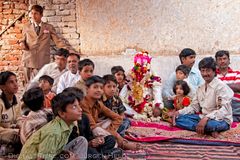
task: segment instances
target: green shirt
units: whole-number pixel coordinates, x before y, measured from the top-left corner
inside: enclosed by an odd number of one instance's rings
[[[68,126],[60,117],[56,117],[56,118],[44,126],[33,134],[32,135],[26,142],[22,149],[20,154],[18,160],[35,160],[38,158],[36,157],[42,158],[46,160],[51,160],[58,154],[62,151],[63,147],[67,144],[69,136],[70,135],[72,131],[73,125]]]

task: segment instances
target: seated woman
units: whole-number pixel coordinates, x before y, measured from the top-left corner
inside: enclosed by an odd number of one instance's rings
[[[19,129],[17,123],[17,118],[20,117],[20,106],[15,95],[18,91],[18,87],[16,75],[12,72],[8,71],[5,71],[0,73],[0,87],[2,91],[2,93],[0,99],[0,143],[1,151],[0,155],[6,155],[11,153],[11,154],[19,152],[21,148],[21,144],[19,134]]]
[[[153,73],[150,66],[151,62],[151,58],[148,52],[137,52],[134,58],[134,66],[127,77],[128,81],[127,85],[125,85],[120,93],[120,96],[124,104],[127,109],[127,113],[134,114],[133,118],[136,119],[140,120],[153,121],[158,121],[160,120],[160,116],[154,117],[153,109],[156,107],[162,109],[163,107],[161,89],[161,78],[153,74]],[[132,108],[133,110],[129,109]]]

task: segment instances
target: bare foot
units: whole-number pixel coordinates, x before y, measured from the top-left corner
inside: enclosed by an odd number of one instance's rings
[[[141,143],[136,143],[130,142],[126,140],[124,140],[123,143],[122,149],[126,150],[130,150],[135,151],[143,149],[141,148],[143,147],[139,144]]]
[[[219,132],[212,132],[211,135],[213,138],[217,138],[219,136]]]

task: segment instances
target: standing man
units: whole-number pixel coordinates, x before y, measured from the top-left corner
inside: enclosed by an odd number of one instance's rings
[[[40,21],[43,16],[43,9],[41,6],[37,5],[33,5],[31,8],[32,21],[31,23],[27,23],[23,28],[23,39],[19,42],[21,42],[20,45],[24,51],[24,52],[22,60],[24,67],[24,71],[26,82],[29,82],[37,73],[42,67],[44,65],[50,62],[50,41],[53,40],[57,47],[60,48],[64,48],[69,50],[73,50],[72,47],[64,43],[63,40],[58,37],[55,30],[53,26],[47,23]]]
[[[217,64],[218,67],[216,71],[217,75],[218,78],[224,82],[233,90],[234,94],[233,100],[232,101],[233,117],[233,121],[236,122],[240,122],[240,72],[238,71],[234,71],[229,67],[230,61],[229,51],[221,50],[217,52],[216,51],[215,57]]]

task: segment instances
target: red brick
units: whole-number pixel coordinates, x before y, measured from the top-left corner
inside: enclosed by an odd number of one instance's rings
[[[13,39],[15,40],[10,39],[12,40],[8,40],[8,44],[11,45],[13,45],[18,43],[18,40]]]
[[[8,4],[7,4],[3,5],[4,10],[5,9],[8,9],[12,7]]]
[[[23,35],[21,34],[17,34],[15,35],[17,39],[19,39],[23,38]]]
[[[4,18],[7,19],[14,19],[14,15],[10,14],[6,15],[4,15]]]
[[[25,4],[20,4],[20,9],[27,10],[28,8],[29,7]]]
[[[15,61],[11,61],[10,64],[13,66],[17,66],[21,65],[21,62],[18,60],[13,60]]]
[[[3,14],[12,14],[13,10],[14,9],[5,9],[4,11],[3,9]]]
[[[21,30],[20,29],[15,27],[15,28],[10,27],[12,28],[8,30],[8,33],[21,33]]]

